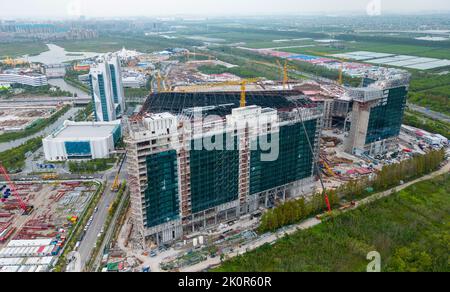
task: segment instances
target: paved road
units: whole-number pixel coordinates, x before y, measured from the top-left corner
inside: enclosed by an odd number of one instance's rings
[[[90,257],[92,252],[96,245],[98,239],[98,235],[103,227],[107,218],[110,206],[114,201],[116,199],[117,193],[111,191],[111,187],[114,181],[117,171],[116,167],[108,173],[103,178],[107,180],[107,184],[104,193],[97,206],[98,210],[94,215],[93,220],[89,228],[86,233],[84,238],[80,244],[78,251],[80,254],[81,263],[81,267],[83,270]],[[126,180],[127,174],[124,167],[119,176],[121,181]]]
[[[111,186],[114,179],[114,173],[109,173],[111,174],[106,175],[107,179],[107,184],[104,193],[97,206],[99,210],[93,214],[93,220],[84,237],[77,251],[80,253],[81,265],[82,270],[88,261],[94,248],[95,248],[98,239],[98,235],[103,227],[105,222],[108,215],[108,211],[111,204],[114,200],[117,194],[111,191]]]
[[[442,113],[429,110],[423,107],[418,106],[410,103],[408,103],[408,108],[414,111],[416,111],[429,117],[436,120],[442,120],[446,122],[450,122],[450,117]]]

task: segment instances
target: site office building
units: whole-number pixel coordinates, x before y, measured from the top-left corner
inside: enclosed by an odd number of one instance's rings
[[[274,109],[249,106],[244,108],[233,109],[231,114],[208,122],[182,115],[175,116],[169,113],[150,114],[145,118],[129,122],[129,134],[127,138],[129,183],[131,192],[132,215],[143,238],[158,244],[168,243],[181,238],[186,235],[215,226],[220,223],[238,219],[242,215],[256,212],[261,208],[272,207],[276,202],[312,193],[314,187],[313,162],[317,157],[322,119],[322,113],[315,109],[295,109],[289,112],[278,112]],[[275,159],[262,159],[263,150],[257,145],[259,140],[268,141],[277,140],[278,153]],[[204,146],[199,151],[195,144],[214,140],[218,145],[224,142],[222,150],[209,150]],[[307,141],[301,118],[313,146],[313,154]]]

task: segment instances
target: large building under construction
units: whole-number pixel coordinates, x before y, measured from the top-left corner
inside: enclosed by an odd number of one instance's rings
[[[362,87],[349,89],[348,94],[353,101],[353,105],[351,123],[351,128],[346,143],[346,151],[353,154],[360,155],[376,155],[386,151],[395,145],[395,140],[399,135],[405,110],[410,78],[410,74],[402,70],[386,69],[385,75],[368,75],[364,77]]]
[[[275,202],[311,193],[314,187],[314,162],[318,157],[320,132],[322,125],[322,111],[314,107],[301,93],[294,91],[247,92],[247,107],[239,107],[240,92],[176,93],[163,93],[151,95],[146,102],[140,116],[129,119],[129,133],[127,138],[129,183],[131,191],[132,215],[142,237],[158,244],[171,242],[189,234],[256,212],[261,208],[274,206]]]

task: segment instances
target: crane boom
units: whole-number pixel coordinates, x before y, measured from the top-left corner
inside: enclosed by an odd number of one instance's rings
[[[185,87],[180,90],[182,92],[188,92],[192,90],[195,90],[203,88],[208,88],[221,86],[234,85],[240,85],[241,89],[240,107],[245,107],[246,105],[246,90],[247,84],[252,83],[256,83],[262,80],[260,79],[262,78],[253,78],[251,79],[245,79],[237,81],[229,81],[223,82],[198,85],[189,86]]]
[[[241,108],[246,107],[246,82],[244,79],[241,83],[241,95],[240,106]]]
[[[0,174],[3,175],[11,189],[11,191],[14,197],[18,200],[20,208],[26,213],[28,213],[29,209],[29,207],[22,199],[18,193],[18,192],[14,184],[11,180],[9,175],[6,169],[3,165],[0,164]]]

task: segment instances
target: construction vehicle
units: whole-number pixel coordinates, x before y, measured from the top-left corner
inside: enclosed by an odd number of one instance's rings
[[[29,205],[24,202],[20,196],[16,188],[14,183],[12,182],[8,173],[5,167],[0,163],[0,173],[5,179],[10,188],[12,195],[16,198],[19,203],[19,206],[23,211],[22,215],[29,215],[34,211],[34,207],[33,205]]]
[[[47,180],[54,180],[58,178],[58,175],[54,173],[48,173],[50,174],[46,174],[42,175],[42,179]]]
[[[119,178],[120,174],[121,171],[127,156],[127,152],[125,152],[124,157],[123,157],[113,183],[111,189],[111,191],[116,192],[118,192],[120,188]]]
[[[336,177],[336,175],[328,164],[325,160],[323,160],[321,161],[324,167],[328,174],[332,177]]]

